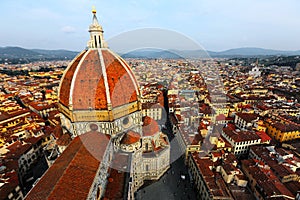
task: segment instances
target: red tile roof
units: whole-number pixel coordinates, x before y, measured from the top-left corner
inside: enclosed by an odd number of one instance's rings
[[[106,185],[105,193],[103,199],[109,199],[107,200],[114,199],[123,199],[124,193],[128,187],[128,180],[127,178],[129,178],[128,173],[130,169],[131,161],[132,159],[130,154],[125,153],[121,151],[119,151],[114,153],[114,156],[108,172],[109,173],[108,182],[107,187]]]
[[[110,91],[110,95],[112,102],[112,106],[115,107],[123,105],[132,102],[137,101],[137,94],[135,88],[138,85],[136,80],[135,80],[134,76],[125,61],[121,60],[121,62],[112,54],[108,51],[107,50],[103,50],[102,52],[106,68],[106,70],[108,81]]]
[[[30,110],[28,109],[18,109],[20,110],[16,110],[7,112],[2,112],[0,115],[0,122],[3,121],[11,119],[20,115],[24,115],[24,114],[28,113],[28,115],[30,114]]]
[[[46,103],[41,101],[39,103],[39,101],[37,102],[30,102],[29,105],[30,106],[36,110],[39,111],[48,110],[46,109],[56,108],[57,106],[57,105],[53,103],[51,104]]]
[[[123,199],[124,193],[125,187],[124,189],[125,183],[125,177],[126,173],[115,169],[110,169],[110,175],[108,179],[108,183],[105,191],[104,198],[102,199],[114,200],[121,199],[119,200]]]
[[[225,127],[224,129],[223,127],[223,132],[230,138],[235,142],[251,141],[260,139],[260,138],[256,133],[251,131],[233,130],[229,127]]]
[[[76,77],[73,77],[74,85],[73,91],[65,91],[61,90],[60,93],[64,92],[68,92],[73,93],[72,100],[73,105],[73,109],[90,109],[88,108],[97,109],[106,109],[107,107],[106,91],[105,88],[103,74],[99,54],[97,50],[92,50],[85,53],[85,57],[77,67],[78,71]]]
[[[36,144],[43,139],[43,135],[42,135],[38,137],[31,137],[24,140],[24,142],[34,145]]]
[[[125,144],[130,145],[128,144],[133,144],[139,141],[141,137],[140,134],[133,131],[128,131],[123,137],[121,141],[121,144]]]
[[[272,124],[273,127],[281,131],[282,132],[287,132],[298,131],[300,130],[300,126],[296,124],[290,123],[286,123],[286,124],[279,122],[275,122],[277,123]]]
[[[248,113],[236,113],[236,115],[248,123],[250,123],[255,120],[259,118],[259,115],[258,114]]]
[[[289,191],[291,191],[295,197],[297,194],[298,193],[300,193],[300,186],[299,182],[295,181],[289,181],[291,182],[286,182],[285,185]]]
[[[57,125],[52,133],[55,138],[58,139],[63,135],[63,130],[61,126],[62,125]]]
[[[159,128],[158,124],[155,120],[150,117],[147,116],[143,118],[143,128],[142,126],[143,132],[143,136],[152,136],[158,133],[159,132]]]
[[[268,168],[263,162],[252,159],[248,159],[250,160],[242,160],[242,169],[248,172],[245,174],[248,174],[254,178],[257,185],[256,187],[261,189],[262,194],[264,195],[263,197],[267,199],[271,198],[271,196],[276,195],[285,195],[290,199],[295,197],[285,186],[275,175],[273,171],[269,169]]]
[[[132,159],[130,154],[125,153],[121,151],[119,151],[114,153],[112,162],[110,166],[112,169],[116,169],[120,171],[124,171],[128,172],[130,169],[131,161]]]
[[[6,179],[6,180],[4,185],[0,187],[0,199],[2,200],[6,199],[11,192],[14,192],[14,190],[19,184],[18,175],[16,171],[13,171],[6,173],[4,177],[1,177]],[[0,182],[1,184],[1,179]]]
[[[24,154],[30,150],[32,146],[32,144],[25,143],[19,142],[21,141],[17,141],[15,142],[11,145],[7,147],[7,151],[8,150],[10,151],[6,154],[5,155],[6,158],[18,159]]]
[[[65,146],[69,145],[69,144],[71,141],[72,140],[70,135],[66,133],[67,134],[64,134],[56,140],[56,144],[61,146]]]
[[[146,109],[152,109],[157,108],[155,109],[159,108],[164,109],[164,107],[158,103],[149,103],[147,102],[142,104],[142,108],[143,110]]]
[[[263,143],[269,141],[271,141],[271,137],[266,133],[264,131],[260,131],[255,133],[261,138],[261,142]]]
[[[230,196],[227,191],[228,191],[226,186],[222,178],[210,168],[215,165],[214,164],[210,159],[206,158],[201,158],[201,157],[199,153],[192,153],[192,158],[196,164],[203,180],[209,191],[214,197],[223,197],[224,199],[230,197]]]
[[[226,120],[226,116],[224,114],[220,114],[216,116],[216,121],[221,121]]]
[[[61,82],[60,91],[70,91],[71,84],[74,73],[79,63],[86,51],[85,49],[85,51],[81,52],[72,62],[68,69],[66,70],[63,78]],[[70,93],[68,92],[60,92],[59,95],[59,99],[62,104],[68,107],[69,105],[69,101]]]
[[[104,153],[108,144],[109,140],[108,136],[105,135],[98,132],[89,132],[87,133],[75,138],[62,154],[48,170],[34,188],[29,193],[26,198],[27,200],[44,199],[58,199],[62,200],[73,199],[86,199],[88,195],[98,169],[100,163],[104,155]]]

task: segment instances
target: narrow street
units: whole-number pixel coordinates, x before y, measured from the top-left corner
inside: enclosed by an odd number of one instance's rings
[[[188,200],[188,199],[192,200],[196,200],[196,193],[191,182],[189,177],[187,168],[184,163],[184,154],[175,161],[170,164],[170,169],[163,175],[159,181],[153,182],[145,182],[144,186],[136,193],[136,199],[139,200]],[[178,153],[180,150],[176,137],[173,137],[170,142],[171,144],[171,160],[175,160],[179,156]],[[169,132],[168,134],[173,134]]]
[[[23,181],[24,181],[23,191],[25,195],[26,194],[27,194],[31,188],[32,188],[34,183],[45,173],[48,168],[47,162],[44,156],[42,156],[31,170],[29,170],[29,171],[25,177]]]

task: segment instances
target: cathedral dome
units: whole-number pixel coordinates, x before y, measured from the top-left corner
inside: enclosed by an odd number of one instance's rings
[[[83,51],[70,63],[63,76],[59,90],[59,102],[61,111],[67,114],[68,110],[73,112],[68,114],[74,113],[74,111],[112,111],[125,105],[133,104],[138,102],[140,94],[138,84],[133,73],[127,63],[119,56],[107,48],[104,40],[102,27],[100,26],[96,17],[96,12],[94,12],[93,23],[91,23],[89,31],[91,36],[87,49]],[[131,105],[132,109],[135,105]],[[139,107],[139,104],[134,107]],[[115,118],[111,116],[110,119]]]
[[[73,110],[82,110],[93,109],[100,110],[118,107],[138,100],[139,91],[138,90],[138,85],[130,68],[123,59],[108,49],[99,48],[97,49],[89,49],[80,53],[72,62],[66,71],[63,77],[59,93],[59,102],[68,108],[72,107]]]

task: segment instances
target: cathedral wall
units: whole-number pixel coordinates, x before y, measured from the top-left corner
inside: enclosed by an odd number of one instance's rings
[[[170,147],[168,146],[158,152],[152,153],[154,152],[148,153],[144,153],[143,156],[143,162],[142,160],[143,165],[143,169],[145,180],[156,180],[160,178],[167,170],[169,168],[170,160]]]
[[[62,127],[63,127],[70,132],[73,138],[77,136],[85,133],[89,131],[91,131],[90,125],[93,124],[97,125],[98,129],[97,130],[102,133],[110,135],[114,137],[120,133],[125,132],[128,130],[132,130],[136,132],[141,133],[142,131],[141,122],[142,124],[141,117],[141,112],[139,111],[130,114],[126,116],[122,117],[111,122],[103,122],[99,121],[95,122],[92,121],[88,122],[74,122],[72,123],[66,116],[62,114],[61,119]]]
[[[130,176],[132,179],[132,183],[130,186],[131,188],[129,189],[133,192],[135,192],[143,185],[144,181],[143,161],[142,154],[142,149],[140,149],[138,150],[132,154],[131,165],[130,172]]]
[[[87,199],[93,200],[96,199],[101,199],[101,198],[103,195],[104,194],[107,183],[108,173],[108,169],[111,164],[113,156],[113,145],[111,141],[110,141],[105,151],[105,152],[98,169],[97,174],[94,180],[93,184],[89,193],[89,197]]]

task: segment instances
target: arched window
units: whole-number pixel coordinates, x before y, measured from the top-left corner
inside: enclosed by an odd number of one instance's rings
[[[99,48],[97,46],[97,39],[95,35],[94,38],[95,48]]]

